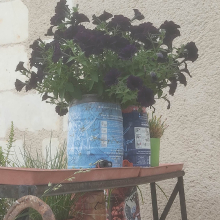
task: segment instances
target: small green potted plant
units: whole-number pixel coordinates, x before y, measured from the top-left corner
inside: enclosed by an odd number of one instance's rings
[[[158,117],[152,113],[152,117],[150,118],[149,119],[149,127],[150,135],[151,153],[151,167],[159,166],[159,161],[160,143],[160,139],[164,133],[165,129],[169,126],[166,123],[166,118],[163,122],[162,119],[162,115]]]

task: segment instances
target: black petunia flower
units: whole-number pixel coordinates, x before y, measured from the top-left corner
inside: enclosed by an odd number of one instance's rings
[[[160,52],[156,54],[157,56],[157,62],[162,63],[164,63],[168,61],[167,57],[167,53],[165,52]]]
[[[131,90],[133,91],[137,89],[141,89],[143,84],[143,82],[141,78],[131,75],[127,78],[127,87]]]
[[[54,34],[52,30],[54,26],[52,26],[46,31],[48,32],[44,35],[47,36],[53,36]]]
[[[154,94],[152,90],[151,89],[146,87],[142,87],[139,91],[138,93],[137,100],[140,104],[143,107],[147,107],[152,106],[155,102],[154,98]]]
[[[164,29],[166,31],[165,36],[163,42],[163,43],[169,47],[172,47],[172,43],[175,38],[179,36],[180,36],[180,31],[177,29],[181,27],[180,26],[176,24],[172,21],[168,21],[166,20],[160,27],[160,29]]]
[[[102,15],[101,13],[101,15],[97,17],[96,15],[93,15],[93,22],[92,23],[96,25],[100,24],[102,22],[107,20],[113,16],[112,14],[105,11],[104,11]]]
[[[28,88],[32,89],[35,89],[37,86],[38,78],[36,73],[35,72],[31,72],[31,77],[30,77],[28,85],[31,86]]]
[[[41,63],[43,60],[42,52],[41,52],[37,50],[33,50],[31,54],[31,58],[29,59],[30,61],[30,66],[33,67],[33,66],[38,67],[40,64],[41,66]]]
[[[112,19],[108,24],[108,28],[112,30],[113,29],[118,28],[122,31],[127,31],[129,30],[131,25],[130,20],[129,18],[125,17],[122,15],[115,15],[113,19],[112,17]]]
[[[69,10],[68,5],[66,5],[66,0],[60,0],[62,1],[58,2],[56,7],[55,8],[55,15],[51,18],[50,22],[51,20],[51,25],[57,26],[58,25],[63,21],[65,20],[66,14],[67,12],[68,14]]]
[[[130,44],[129,40],[126,39],[117,35],[109,38],[105,38],[107,39],[106,44],[105,44],[107,48],[112,50],[118,52],[122,49],[124,48],[128,45],[130,45]]]
[[[44,93],[44,95],[42,97],[42,101],[44,101],[48,99],[49,98],[53,98],[50,96],[48,96],[48,93]]]
[[[17,66],[15,71],[29,71],[22,65],[25,65],[23,64],[25,63],[20,61]]]
[[[152,23],[148,22],[145,22],[137,26],[133,26],[130,28],[131,32],[131,37],[135,39],[136,40],[143,42],[145,44],[145,48],[148,49],[152,48],[153,46],[151,40],[148,38],[151,37],[153,41],[155,39],[156,39],[156,35],[160,34],[159,33],[159,30],[155,27],[154,27]],[[154,34],[155,36],[153,36]]]
[[[152,81],[153,82],[157,81],[158,77],[157,79],[157,76],[155,72],[150,72],[150,74]]]
[[[55,63],[57,63],[62,56],[62,53],[59,42],[55,42],[54,46],[54,50],[52,58],[52,61]]]
[[[39,68],[38,69],[36,77],[37,77],[37,81],[41,83],[42,83],[43,80],[46,74],[44,71],[44,69],[42,65],[41,65],[37,67]]]
[[[128,45],[122,49],[119,54],[119,57],[122,59],[126,59],[124,60],[131,59],[137,51],[137,48],[133,45]]]
[[[88,57],[93,54],[96,55],[98,55],[102,53],[104,48],[104,44],[103,39],[104,33],[103,31],[86,29],[78,31],[74,38],[75,42],[77,42],[83,51],[85,52],[85,56]]]
[[[178,81],[185,86],[187,85],[187,83],[185,75],[182,73],[178,73]]]
[[[197,61],[198,55],[198,49],[195,44],[194,42],[190,42],[186,44],[184,48],[186,51],[186,52],[182,54],[183,55],[179,57],[184,57],[186,61],[187,60],[194,62],[196,59]]]
[[[58,106],[57,107],[56,105],[55,110],[58,114],[58,115],[63,116],[67,114],[68,113],[68,109],[64,107]]]
[[[40,50],[41,52],[42,49],[39,45],[39,39],[38,39],[34,41],[32,45],[28,46],[33,50]]]
[[[32,89],[35,89],[37,87],[38,77],[37,79],[37,74],[35,72],[31,72],[31,76],[29,80],[26,84],[26,92]]]
[[[55,40],[59,40],[63,38],[64,38],[64,32],[59,29],[57,29],[54,33],[54,38]]]
[[[54,26],[58,26],[64,19],[65,21],[65,14],[63,15],[64,14],[59,15],[57,14],[53,16],[50,20],[50,24]]]
[[[21,81],[17,79],[16,78],[15,86],[16,90],[20,92],[22,89],[26,84],[27,83],[24,83]]]
[[[77,11],[75,12],[74,12],[72,17],[71,18],[71,23],[73,26],[77,26],[79,24],[83,22],[90,22],[89,18],[84,14],[80,13]]]
[[[177,82],[176,78],[173,77],[168,80],[171,82],[168,86],[170,87],[169,92],[169,94],[173,96],[176,90],[177,86]]]
[[[143,20],[145,18],[143,14],[141,14],[141,12],[137,9],[133,9],[135,14],[134,18],[131,20]]]
[[[64,38],[70,40],[74,38],[76,34],[81,32],[85,30],[85,27],[82,25],[79,25],[75,26],[71,26],[67,28],[64,32]]]
[[[113,68],[108,72],[107,72],[104,78],[105,85],[109,87],[118,83],[118,78],[121,74],[120,71],[114,68]]]

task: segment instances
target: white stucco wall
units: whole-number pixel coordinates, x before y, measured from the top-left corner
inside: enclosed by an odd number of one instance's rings
[[[220,102],[218,90],[220,86],[220,69],[219,64],[220,52],[220,4],[218,0],[203,1],[195,0],[176,1],[170,0],[146,1],[142,0],[94,0],[90,2],[86,0],[77,0],[73,2],[79,4],[80,11],[85,13],[91,18],[94,13],[98,15],[105,10],[114,14],[123,14],[129,17],[133,16],[133,9],[137,7],[145,16],[145,20],[151,22],[157,27],[166,20],[172,20],[181,26],[181,36],[173,42],[177,45],[191,41],[195,41],[199,51],[199,59],[193,64],[189,68],[193,78],[187,77],[188,81],[187,87],[179,86],[174,97],[170,97],[171,109],[166,109],[167,103],[160,101],[156,106],[157,115],[162,114],[169,125],[161,141],[161,163],[184,162],[185,172],[185,189],[188,215],[188,219],[195,220],[212,220],[220,219],[220,148]],[[13,83],[19,74],[14,71],[18,62],[22,60],[27,62],[30,54],[29,44],[39,37],[47,39],[44,35],[49,25],[57,1],[41,0],[0,0],[0,145],[4,146],[10,127],[10,122],[14,121],[16,137],[18,146],[22,147],[23,137],[25,132],[26,144],[36,149],[43,150],[43,156],[45,147],[52,130],[54,149],[65,139],[67,128],[67,118],[58,116],[54,110],[54,106],[43,103],[38,95],[33,92],[16,92]],[[152,219],[149,186],[144,186],[142,189],[146,203],[142,206],[142,220]],[[178,197],[167,218],[171,220],[181,220]],[[159,183],[166,193],[170,194],[175,184],[175,179]],[[166,202],[165,197],[158,190],[160,214]]]
[[[171,163],[176,162],[184,162],[185,172],[185,189],[188,215],[188,219],[195,220],[209,220],[220,219],[220,211],[219,207],[220,201],[220,116],[220,100],[218,91],[220,86],[220,67],[219,63],[220,55],[220,43],[219,39],[220,33],[220,2],[216,0],[203,1],[195,0],[176,1],[170,0],[147,1],[141,0],[94,0],[90,2],[86,0],[76,0],[75,2],[79,4],[80,11],[83,12],[91,18],[93,14],[99,15],[105,10],[114,14],[122,14],[129,17],[133,16],[133,9],[138,8],[145,16],[145,20],[151,22],[158,27],[166,20],[172,20],[181,26],[181,37],[175,40],[174,44],[179,45],[191,41],[195,41],[199,51],[199,59],[193,64],[188,66],[193,77],[191,78],[187,77],[188,87],[180,86],[174,96],[170,98],[171,104],[171,110],[166,109],[167,103],[160,101],[156,106],[156,111],[158,115],[162,114],[164,118],[167,118],[168,127],[161,141],[161,162]],[[152,219],[149,185],[142,187],[146,203],[142,207],[142,219],[147,220]],[[179,208],[178,196],[175,205],[166,219],[177,220],[181,219]],[[175,180],[160,182],[159,184],[169,196],[175,184]],[[159,200],[158,204],[160,208],[159,212],[161,213],[166,201],[166,199],[159,190]]]

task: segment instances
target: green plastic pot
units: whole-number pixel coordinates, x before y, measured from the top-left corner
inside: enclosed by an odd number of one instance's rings
[[[160,144],[160,138],[150,138],[151,148],[151,167],[154,167],[159,166],[159,160]]]

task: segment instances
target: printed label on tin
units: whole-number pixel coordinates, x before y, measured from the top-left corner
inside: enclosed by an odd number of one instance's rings
[[[107,136],[107,121],[101,121],[101,127],[100,125],[101,131],[101,147],[107,147],[107,141],[108,143]]]
[[[150,149],[150,143],[149,128],[143,127],[134,127],[135,139],[135,148],[138,149]]]

